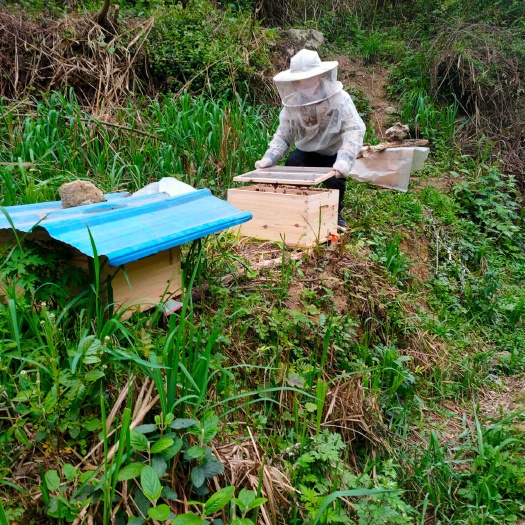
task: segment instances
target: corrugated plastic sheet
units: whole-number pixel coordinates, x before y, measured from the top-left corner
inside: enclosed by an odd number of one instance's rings
[[[173,197],[163,193],[135,197],[127,193],[106,195],[106,202],[63,209],[60,201],[26,205],[4,207],[16,230],[27,232],[43,228],[55,239],[73,246],[88,256],[94,256],[89,231],[93,237],[97,253],[107,257],[110,266],[118,266],[191,241],[245,222],[253,218],[250,212],[240,211],[225,201],[211,195],[210,189],[204,189]],[[0,229],[13,229],[7,217],[0,213]]]

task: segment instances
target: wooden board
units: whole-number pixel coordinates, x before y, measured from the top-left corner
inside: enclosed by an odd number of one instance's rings
[[[111,284],[113,295],[113,301],[117,306],[117,310],[124,308],[128,309],[129,315],[135,310],[143,311],[153,307],[161,301],[165,301],[173,295],[181,295],[181,273],[180,248],[176,247],[158,253],[126,264],[121,268],[106,268],[105,277],[111,276]]]
[[[253,215],[253,219],[238,227],[238,231],[242,235],[263,240],[283,242],[289,246],[309,247],[327,241],[337,230],[338,190],[307,188],[260,186],[249,186],[228,190],[228,202],[239,209],[250,211]]]
[[[333,168],[307,167],[283,166],[274,166],[269,168],[259,169],[234,177],[233,180],[237,182],[267,183],[274,184],[309,186],[317,185],[332,176]]]

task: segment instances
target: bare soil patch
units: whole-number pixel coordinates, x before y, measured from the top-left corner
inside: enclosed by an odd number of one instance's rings
[[[358,61],[352,61],[348,56],[335,56],[333,59],[339,61],[338,77],[345,87],[354,85],[361,89],[368,100],[372,111],[370,115],[368,124],[375,132],[378,138],[383,139],[385,131],[394,123],[399,120],[399,116],[392,111],[397,109],[387,97],[387,72],[380,64],[367,66]]]

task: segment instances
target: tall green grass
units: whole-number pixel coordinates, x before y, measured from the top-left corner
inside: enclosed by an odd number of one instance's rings
[[[215,194],[223,196],[230,185],[232,177],[249,169],[265,150],[276,115],[276,111],[263,107],[254,107],[238,97],[234,102],[215,101],[204,98],[196,99],[185,93],[177,99],[165,96],[139,102],[130,102],[128,106],[112,109],[111,116],[93,115],[82,108],[72,94],[51,93],[46,99],[15,105],[6,100],[0,100],[0,191],[3,205],[54,200],[59,186],[63,183],[77,178],[89,178],[107,192],[125,190],[134,191],[165,176],[176,177],[196,187],[209,187]]]

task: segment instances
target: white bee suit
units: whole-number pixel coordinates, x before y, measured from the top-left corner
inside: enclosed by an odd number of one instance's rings
[[[344,91],[341,82],[337,81],[337,61],[322,62],[315,51],[303,49],[291,58],[290,69],[275,75],[274,81],[281,98],[283,106],[279,116],[279,125],[258,167],[267,167],[278,163],[286,154],[292,146],[304,152],[313,152],[327,156],[337,156],[333,167],[344,177],[348,176],[360,150],[365,132],[365,125],[358,113],[350,96]]]
[[[292,166],[333,166],[335,177],[343,184],[336,184],[330,179],[322,183],[327,187],[340,190],[340,209],[344,195],[344,179],[349,178],[387,188],[407,191],[411,172],[422,168],[429,152],[428,148],[392,148],[358,159],[365,133],[365,125],[358,113],[351,98],[337,79],[337,61],[322,62],[316,52],[303,49],[291,58],[290,69],[277,74],[274,78],[283,106],[279,116],[279,125],[263,158],[255,163],[256,168],[264,168],[277,164],[294,145],[297,149],[288,156],[287,166],[293,156]]]
[[[344,176],[348,177],[362,146],[365,129],[365,125],[360,117],[350,96],[342,90],[318,102],[294,106],[284,106],[279,115],[279,125],[264,156],[276,164],[284,157],[292,145],[303,151],[314,152],[329,156],[337,154],[337,159],[333,167]],[[301,95],[297,93],[297,100],[301,100]]]

